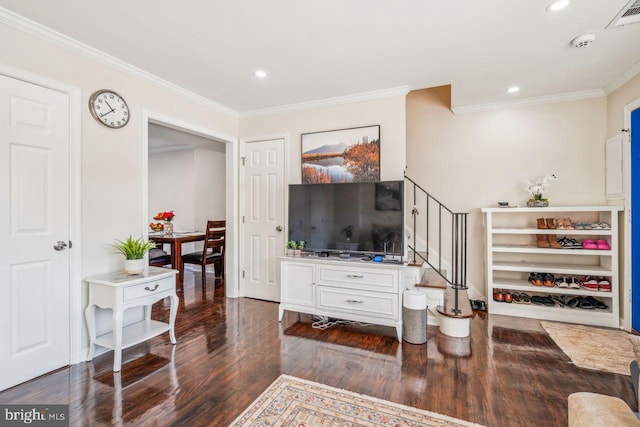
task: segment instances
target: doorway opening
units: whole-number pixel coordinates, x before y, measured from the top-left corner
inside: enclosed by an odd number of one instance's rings
[[[173,211],[175,215],[173,221],[174,232],[204,232],[207,220],[226,220],[227,232],[225,279],[225,294],[230,297],[237,297],[237,257],[235,251],[237,207],[235,191],[237,187],[237,149],[232,138],[208,129],[148,112],[145,117],[143,144],[143,219],[146,239],[152,230],[150,224],[159,222],[153,218],[159,212]],[[182,246],[182,253],[188,253],[202,249],[202,242],[186,243]],[[186,274],[192,274],[189,269]]]

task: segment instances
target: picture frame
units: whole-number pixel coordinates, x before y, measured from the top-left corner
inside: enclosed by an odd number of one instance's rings
[[[374,182],[380,180],[380,125],[365,126],[301,134],[301,158],[302,184],[354,182]]]

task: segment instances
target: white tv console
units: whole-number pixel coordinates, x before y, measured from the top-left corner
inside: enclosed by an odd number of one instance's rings
[[[406,265],[398,263],[376,263],[372,261],[361,261],[359,257],[346,260],[336,257],[322,258],[315,256],[290,257],[281,257],[281,302],[279,306],[279,318],[281,322],[285,310],[395,327],[399,341],[402,341],[402,271]]]

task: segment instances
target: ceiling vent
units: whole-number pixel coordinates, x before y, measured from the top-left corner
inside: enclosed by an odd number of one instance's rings
[[[612,27],[623,26],[640,22],[640,0],[630,0],[616,16],[607,27],[608,28]]]
[[[583,48],[587,47],[592,44],[595,40],[595,35],[591,34],[585,34],[575,38],[571,41],[571,45],[577,48]]]

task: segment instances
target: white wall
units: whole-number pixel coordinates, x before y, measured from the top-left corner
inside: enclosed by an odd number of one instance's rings
[[[173,221],[175,231],[205,231],[206,220],[225,220],[225,195],[226,191],[225,180],[225,153],[208,149],[187,149],[183,150],[149,154],[149,222],[158,222],[152,218],[159,212],[169,211],[173,210],[176,216]],[[191,244],[183,244],[183,253],[188,253],[202,248],[202,244]]]
[[[175,231],[195,231],[195,194],[194,187],[198,177],[195,168],[194,149],[184,150],[153,154],[149,154],[149,222],[159,222],[153,219],[156,213],[173,210],[176,216],[173,221]]]
[[[196,149],[194,153],[194,169],[195,173],[194,192],[194,226],[196,230],[204,230],[208,220],[225,220],[225,194],[226,190],[225,163],[225,153],[204,149]]]
[[[151,111],[213,131],[225,140],[234,140],[238,132],[238,117],[223,113],[215,107],[161,86],[122,72],[53,43],[0,23],[0,39],[3,43],[0,52],[0,64],[79,88],[81,95],[81,243],[73,246],[81,250],[81,277],[93,276],[122,268],[123,258],[108,246],[117,238],[125,238],[129,235],[141,236],[148,227],[143,219],[143,157],[147,155],[142,146],[143,126],[143,111]],[[103,88],[113,89],[125,98],[130,108],[131,120],[125,128],[114,130],[103,127],[92,118],[87,107],[89,97],[94,91]],[[87,305],[86,284],[72,283],[72,292],[79,290],[83,293],[82,308]],[[87,347],[85,335],[82,347]]]
[[[301,183],[301,143],[300,134],[305,133],[374,125],[381,125],[381,180],[391,180],[402,179],[405,163],[405,96],[393,96],[392,97],[305,110],[270,114],[266,115],[243,117],[240,121],[240,136],[244,138],[260,137],[276,134],[289,134],[289,170],[287,183]]]
[[[453,211],[470,213],[468,227],[468,283],[480,294],[485,294],[484,265],[483,224],[480,208],[498,205],[497,201],[507,201],[514,205],[524,206],[529,196],[523,189],[527,181],[548,174],[556,174],[558,179],[552,183],[548,196],[551,204],[557,206],[606,204],[604,189],[604,143],[606,132],[606,98],[601,98],[525,107],[521,107],[455,116],[450,110],[450,86],[412,91],[407,97],[407,175],[413,178]]]

